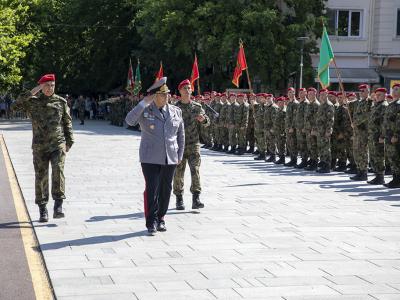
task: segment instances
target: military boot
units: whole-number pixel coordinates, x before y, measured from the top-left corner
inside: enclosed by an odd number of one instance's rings
[[[53,218],[57,219],[60,218],[64,218],[65,216],[65,215],[62,210],[62,208],[63,200],[55,200],[54,207]]]
[[[265,160],[265,152],[264,152],[262,153],[260,153],[256,158],[255,156],[254,160]]]
[[[278,164],[284,164],[285,162],[285,155],[281,155],[280,157],[279,155],[279,160],[278,160],[273,163]]]
[[[332,159],[331,161],[331,165],[330,166],[331,170],[334,170],[336,167],[336,163],[337,163],[336,159]]]
[[[248,150],[245,152],[251,154],[254,152],[254,146],[250,146]]]
[[[225,145],[224,148],[224,152],[227,152],[225,153],[229,152],[229,145]]]
[[[301,163],[295,166],[295,168],[301,169],[305,167],[307,164],[307,159],[303,159],[302,157]]]
[[[46,204],[42,205],[39,205],[39,211],[40,215],[39,222],[42,223],[48,222],[48,212],[46,206]]]
[[[255,151],[251,154],[255,155],[259,155],[260,153],[260,151],[258,150]]]
[[[284,166],[286,166],[291,167],[296,165],[297,163],[297,158],[296,156],[292,156],[290,161],[284,164]]]
[[[240,147],[239,147],[234,154],[237,155],[243,155],[245,153],[245,149],[244,149]]]
[[[268,162],[275,162],[276,156],[275,154],[271,154],[269,158],[264,161]]]
[[[366,181],[368,179],[367,172],[365,171],[358,171],[358,173],[354,176],[349,178],[352,180],[357,181]]]
[[[385,175],[393,175],[392,170],[390,165],[386,165],[385,171]]]
[[[326,173],[330,173],[331,171],[330,164],[325,162],[321,162],[320,167],[316,172],[323,174]]]
[[[400,188],[400,175],[398,174],[394,174],[393,176],[393,180],[386,184],[384,184],[385,187],[392,188]]]
[[[185,208],[184,204],[183,197],[182,195],[176,195],[176,210],[185,210]]]
[[[318,164],[316,160],[311,160],[310,164],[306,167],[304,169],[308,171],[313,171],[317,170],[317,168]]]
[[[355,164],[351,164],[348,166],[350,168],[344,172],[346,173],[349,174],[357,174],[357,169]]]
[[[368,184],[377,185],[383,185],[385,183],[384,179],[384,175],[382,174],[376,174],[375,178],[367,182]]]
[[[200,201],[199,197],[199,193],[194,193],[192,196],[192,209],[195,209],[204,208],[204,204],[201,202]]]
[[[337,167],[333,170],[338,172],[342,172],[346,171],[346,162],[340,161],[339,160]]]

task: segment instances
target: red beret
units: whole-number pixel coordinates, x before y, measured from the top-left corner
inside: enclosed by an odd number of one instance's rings
[[[187,85],[191,85],[191,83],[189,79],[186,79],[182,81],[178,86],[178,90],[179,90],[185,86]]]
[[[44,75],[39,79],[38,84],[40,84],[51,81],[55,81],[55,74],[46,74]]]
[[[369,89],[369,88],[368,84],[360,84],[358,87],[359,90]]]
[[[286,100],[286,97],[282,96],[275,99],[276,102],[281,102]]]
[[[295,89],[293,87],[289,87],[288,90],[289,91],[293,91],[294,93]]]
[[[313,92],[317,92],[317,90],[315,88],[311,87],[310,88],[309,87],[307,91],[309,92],[312,91]]]
[[[211,92],[207,91],[202,94],[206,95],[210,95],[210,93]]]
[[[337,91],[336,96],[342,96],[345,94],[342,92],[338,92]]]
[[[377,88],[375,91],[375,93],[380,92],[382,92],[386,94],[387,92],[386,88]]]
[[[238,92],[237,97],[244,97],[247,95],[243,93],[239,93]]]
[[[334,91],[330,91],[329,90],[328,95],[332,95],[337,96],[337,93]]]
[[[393,97],[393,96],[389,94],[387,94],[386,97],[387,99],[391,99],[392,101]]]
[[[395,83],[392,87],[392,89],[396,87],[400,87],[400,83]]]
[[[356,97],[356,93],[352,92],[348,93],[345,95],[348,97]]]
[[[235,96],[236,97],[237,96],[236,93],[230,93],[229,96]]]
[[[273,94],[269,93],[267,93],[266,92],[265,97],[273,97]]]
[[[318,92],[321,93],[325,92],[327,93],[330,91],[327,89],[322,89]]]
[[[306,92],[307,91],[306,88],[301,88],[297,91],[301,92],[302,91]]]

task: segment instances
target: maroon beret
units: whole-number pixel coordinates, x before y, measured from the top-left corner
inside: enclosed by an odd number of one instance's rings
[[[55,81],[55,74],[46,74],[44,75],[39,79],[38,84],[40,84],[51,81]]]
[[[187,85],[191,85],[191,83],[189,79],[186,79],[182,81],[178,86],[178,90],[179,90],[185,86]]]
[[[358,87],[359,90],[369,89],[369,88],[368,84],[360,84]]]
[[[375,91],[375,93],[380,92],[382,92],[386,94],[387,92],[386,88],[377,88]]]

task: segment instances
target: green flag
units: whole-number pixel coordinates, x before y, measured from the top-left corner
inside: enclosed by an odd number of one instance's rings
[[[141,84],[140,67],[140,63],[138,59],[138,63],[136,69],[134,81],[134,86],[133,93],[134,95],[138,95],[141,89]]]
[[[329,66],[334,57],[333,51],[330,42],[325,26],[323,28],[323,32],[321,40],[320,55],[320,61],[318,67],[318,78],[322,87],[323,88],[327,88],[330,84]]]

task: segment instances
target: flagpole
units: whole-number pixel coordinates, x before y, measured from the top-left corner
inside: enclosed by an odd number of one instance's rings
[[[198,91],[198,95],[201,95],[200,88],[200,82],[198,78],[197,80],[197,85]]]
[[[340,89],[343,95],[346,99],[346,103],[347,109],[346,109],[350,122],[352,129],[353,127],[353,121],[350,113],[348,104],[347,99],[344,88],[340,73],[338,68],[336,62],[335,58],[333,57],[332,61],[333,61],[335,68],[335,69],[338,79]]]

